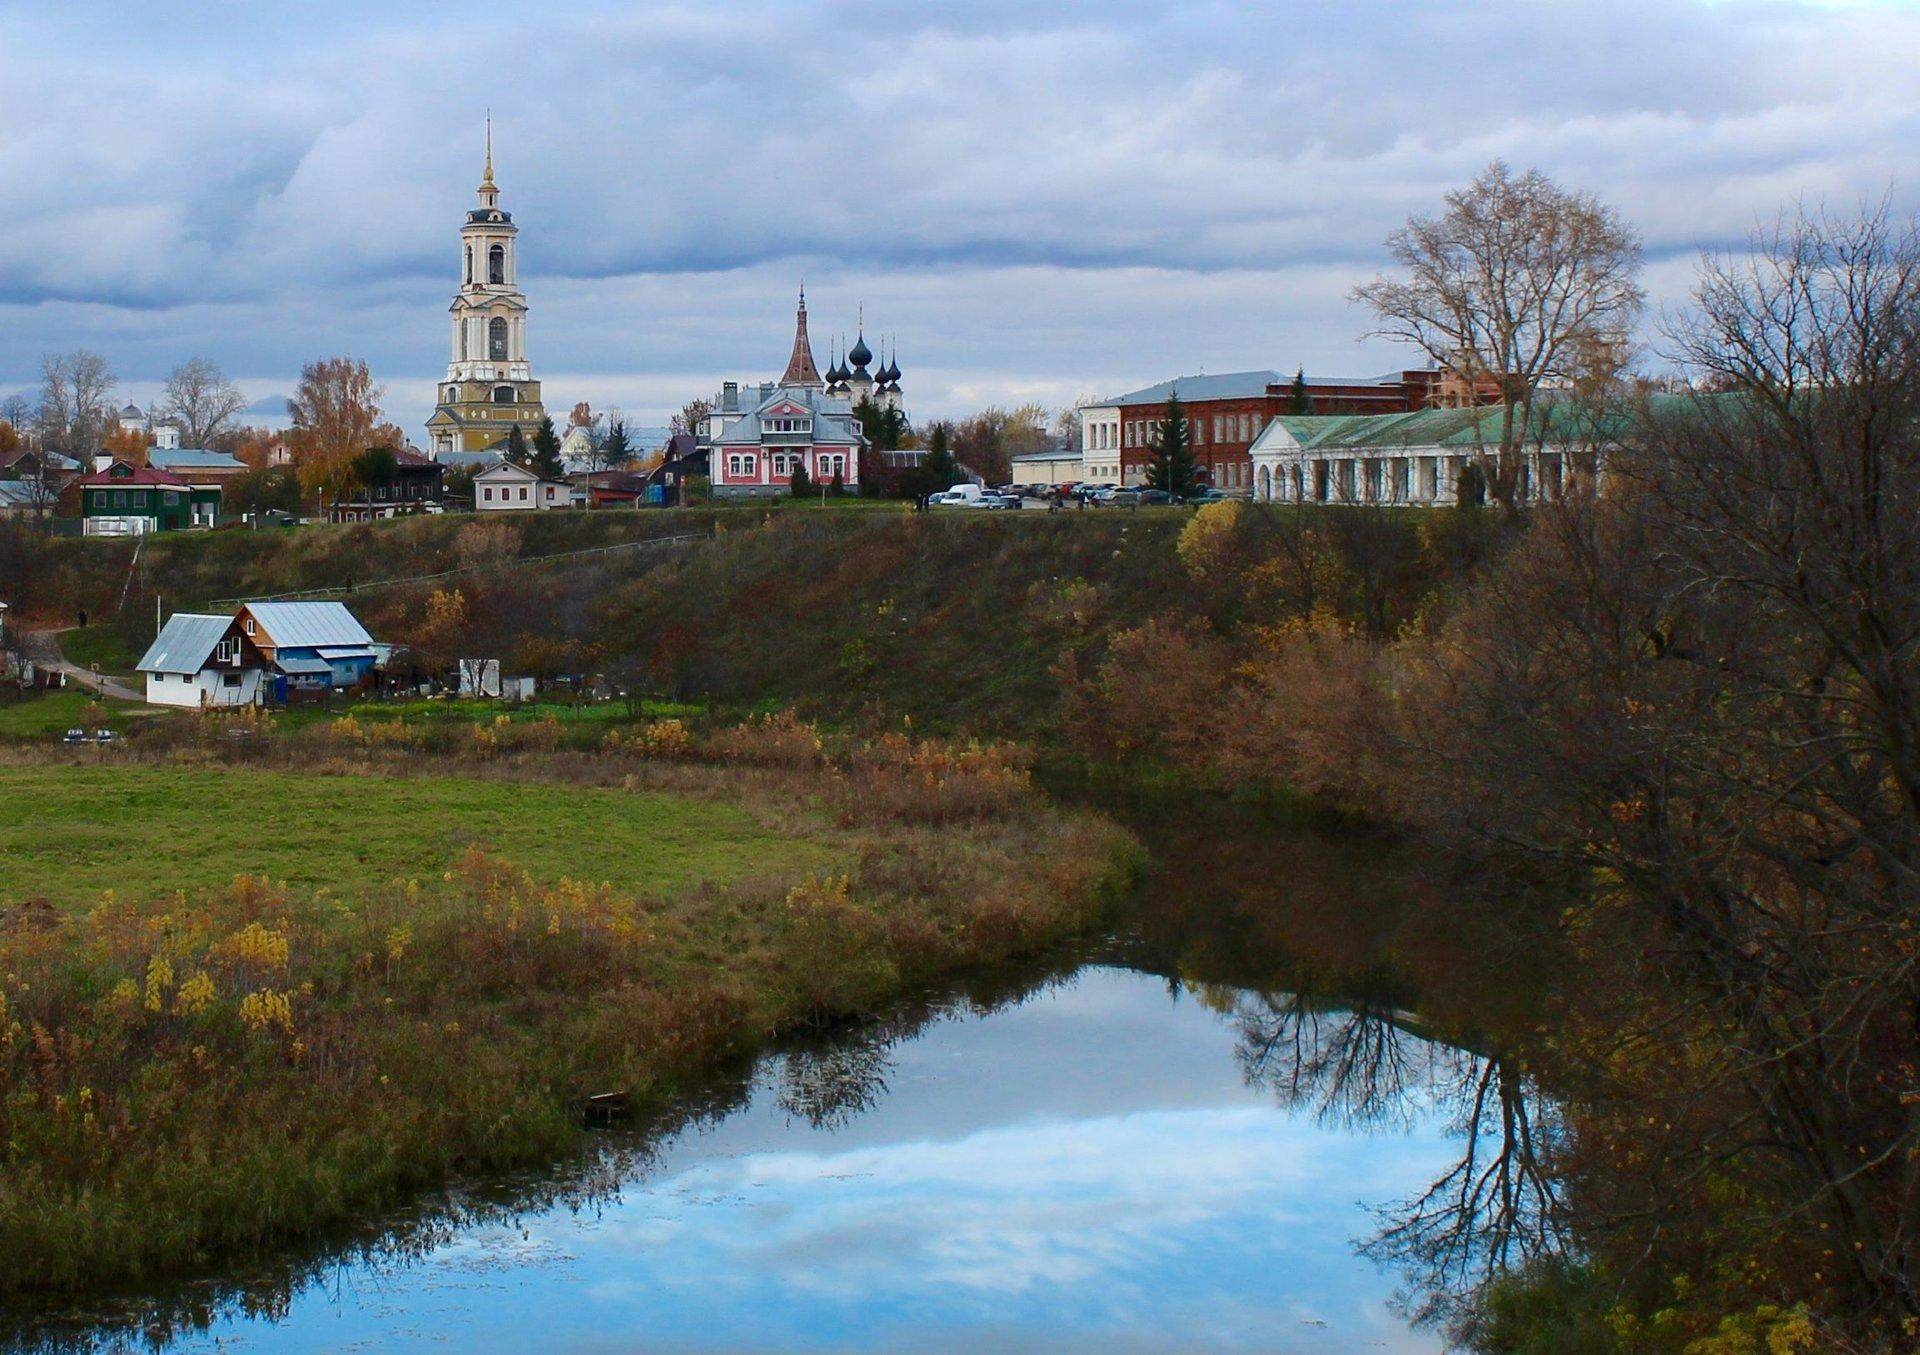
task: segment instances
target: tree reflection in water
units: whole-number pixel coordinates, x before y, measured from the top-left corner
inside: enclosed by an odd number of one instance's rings
[[[1170,813],[1163,799],[1146,796],[1117,806],[1158,864],[1143,887],[1126,959],[1139,967],[1179,974],[1182,987],[1236,1027],[1236,1055],[1247,1081],[1324,1124],[1383,1132],[1404,1130],[1422,1116],[1442,1114],[1462,1147],[1457,1161],[1424,1191],[1376,1210],[1380,1228],[1359,1250],[1404,1275],[1403,1309],[1417,1322],[1443,1322],[1461,1312],[1462,1301],[1500,1271],[1565,1248],[1566,1222],[1551,1168],[1565,1131],[1554,1101],[1524,1068],[1551,975],[1563,960],[1550,925],[1528,934],[1512,928],[1513,910],[1476,906],[1474,881],[1436,877],[1390,838],[1341,824],[1332,829],[1220,800]]]
[[[1357,1000],[1342,1008],[1297,991],[1275,993],[1201,988],[1195,993],[1237,1026],[1237,1058],[1249,1083],[1271,1091],[1281,1104],[1350,1129],[1402,1130],[1427,1113],[1444,1113],[1463,1150],[1457,1162],[1420,1194],[1377,1210],[1382,1228],[1361,1246],[1362,1253],[1402,1271],[1410,1285],[1403,1304],[1417,1321],[1440,1321],[1455,1313],[1458,1301],[1503,1270],[1558,1250],[1564,1242],[1561,1209],[1547,1165],[1562,1128],[1553,1103],[1510,1056],[1482,1054],[1441,1042],[1410,1013]]]

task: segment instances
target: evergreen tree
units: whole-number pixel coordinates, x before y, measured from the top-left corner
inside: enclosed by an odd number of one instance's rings
[[[1313,403],[1307,387],[1303,367],[1296,371],[1292,391],[1292,413],[1298,415],[1313,414]]]
[[[836,468],[831,482],[830,493],[833,497],[843,497],[845,493],[844,477],[841,471]]]
[[[532,454],[529,468],[544,479],[556,481],[564,477],[565,469],[560,453],[560,440],[550,417],[544,415],[532,439]]]
[[[1176,392],[1171,392],[1164,416],[1158,426],[1158,438],[1154,456],[1149,466],[1148,483],[1151,488],[1162,490],[1180,500],[1191,497],[1197,488],[1196,468],[1191,446],[1189,422]]]
[[[597,460],[602,467],[611,469],[621,467],[633,456],[623,421],[616,419],[610,425],[607,434],[598,451]]]
[[[811,496],[814,488],[804,464],[797,464],[790,477],[790,495],[796,499],[803,499]]]
[[[514,424],[510,430],[505,450],[505,458],[514,464],[524,467],[528,466],[531,459],[527,443],[519,424]]]
[[[922,462],[921,480],[926,493],[940,492],[950,488],[957,482],[959,472],[951,451],[949,425],[943,421],[934,425],[929,434],[928,453]]]

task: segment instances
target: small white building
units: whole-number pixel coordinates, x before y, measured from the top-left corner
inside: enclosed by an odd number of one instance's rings
[[[149,704],[203,708],[229,708],[254,704],[263,698],[262,681],[266,664],[261,652],[245,635],[236,616],[180,613],[171,616],[136,668],[145,678],[146,699]]]
[[[1082,452],[1069,447],[1051,447],[1043,451],[1018,455],[1011,458],[1011,480],[1014,484],[1053,487],[1084,481]]]
[[[1121,409],[1117,402],[1081,406],[1076,412],[1080,426],[1081,462],[1076,479],[1105,484],[1119,484],[1122,473],[1121,438]]]
[[[473,476],[474,505],[477,512],[511,512],[569,508],[571,504],[571,486],[563,482],[545,480],[527,468],[503,460]]]

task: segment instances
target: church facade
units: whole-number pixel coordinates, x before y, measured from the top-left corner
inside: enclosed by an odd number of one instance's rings
[[[489,128],[485,165],[477,204],[459,230],[461,283],[451,305],[450,362],[426,428],[432,453],[474,453],[503,447],[515,425],[529,441],[544,417],[540,383],[533,376],[527,356],[527,301],[517,284],[517,231],[510,214],[499,206],[499,191],[494,179]]]

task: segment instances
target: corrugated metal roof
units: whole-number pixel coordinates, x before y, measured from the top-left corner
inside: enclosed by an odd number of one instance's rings
[[[1215,374],[1199,374],[1181,377],[1120,395],[1101,403],[1111,405],[1165,404],[1176,389],[1182,401],[1260,397],[1265,395],[1269,386],[1284,380],[1276,371],[1262,370]]]
[[[242,471],[247,469],[244,463],[228,453],[213,450],[192,448],[177,448],[173,449],[151,448],[148,452],[149,463],[169,470],[190,469],[212,469]]]
[[[249,602],[247,607],[274,646],[300,648],[328,645],[349,646],[369,646],[374,642],[369,634],[343,603],[337,601]]]
[[[1276,434],[1282,432],[1302,449],[1344,448],[1349,449],[1429,447],[1471,449],[1499,444],[1502,413],[1499,405],[1460,409],[1430,409],[1404,413],[1369,415],[1281,415],[1272,420],[1254,446],[1256,452],[1286,442]],[[1610,441],[1622,435],[1627,414],[1614,409],[1601,413],[1580,401],[1548,398],[1535,406],[1526,439],[1531,442],[1571,442]],[[1666,400],[1654,401],[1656,411],[1668,407]]]
[[[288,657],[275,659],[275,666],[285,673],[310,675],[331,674],[331,666],[323,659],[302,657]]]
[[[56,496],[51,489],[36,482],[20,480],[0,480],[0,506],[37,508],[51,506],[56,502]]]
[[[137,671],[194,674],[200,671],[234,620],[231,616],[223,615],[176,613],[169,619],[138,665]]]

